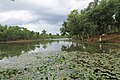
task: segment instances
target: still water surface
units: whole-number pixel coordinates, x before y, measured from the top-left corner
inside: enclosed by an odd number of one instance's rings
[[[112,49],[120,49],[120,46],[115,46],[107,44],[93,44],[81,43],[69,41],[60,40],[60,41],[58,40],[56,41],[43,41],[28,43],[14,43],[4,44],[0,44],[0,57],[1,61],[4,57],[9,57],[18,56],[25,53],[29,53],[33,52],[31,53],[47,52],[52,52],[50,51],[54,52],[65,51],[71,52],[69,51],[80,51],[89,52],[93,53],[91,52],[98,53],[107,53],[111,52]]]

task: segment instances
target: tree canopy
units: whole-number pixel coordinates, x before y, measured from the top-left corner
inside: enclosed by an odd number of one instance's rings
[[[67,36],[63,36],[62,36],[58,34],[55,34],[49,33],[49,35],[45,29],[44,30],[43,29],[41,33],[33,31],[28,30],[27,28],[16,26],[8,26],[6,25],[4,26],[0,24],[0,41],[8,41],[23,40],[30,40],[41,39],[45,39],[58,38],[62,38],[63,37],[63,38]]]
[[[31,31],[26,28],[17,26],[9,26],[5,25],[5,26],[0,25],[0,41],[6,41],[17,40],[30,39],[35,39],[39,38],[39,32],[37,32]]]
[[[64,21],[64,22],[61,29],[60,30],[63,35],[65,35],[65,34],[81,38],[81,39],[86,38],[97,35],[100,35],[104,33],[106,34],[111,33],[120,33],[120,25],[119,27],[120,23],[120,0],[94,0],[94,2],[90,2],[87,8],[80,10],[82,11],[75,10],[71,11],[71,12],[68,16],[66,21]]]

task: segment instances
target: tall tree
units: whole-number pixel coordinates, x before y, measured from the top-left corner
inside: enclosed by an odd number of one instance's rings
[[[112,33],[118,31],[120,34],[120,25],[119,27],[120,23],[120,0],[94,0],[94,2],[90,2],[87,8],[84,9],[79,12],[77,11],[79,10],[74,10],[68,15],[67,19],[63,24],[61,30],[60,28],[61,32],[61,33],[66,34],[66,33],[72,36],[78,36],[84,38],[88,38],[86,37],[98,35],[105,33],[107,34],[108,33]],[[113,17],[114,15],[114,19]]]
[[[42,30],[42,34],[46,34],[48,32],[45,30],[46,29]]]

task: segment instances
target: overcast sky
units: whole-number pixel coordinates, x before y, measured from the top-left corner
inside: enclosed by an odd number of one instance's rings
[[[59,33],[59,29],[60,29],[63,22],[66,18],[68,14],[69,14],[71,10],[76,9],[82,9],[86,7],[89,3],[90,2],[94,0],[17,0],[13,1],[9,0],[0,0],[0,24],[5,25],[5,24],[10,25],[18,25],[29,29],[30,30],[41,32],[43,29],[47,30],[48,33]]]

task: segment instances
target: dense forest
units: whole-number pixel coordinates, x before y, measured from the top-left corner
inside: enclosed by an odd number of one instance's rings
[[[28,30],[27,28],[16,26],[9,26],[5,25],[5,26],[0,25],[0,41],[8,41],[23,40],[31,40],[35,39],[33,40],[38,39],[46,39],[55,38],[62,37],[58,34],[54,35],[50,33],[48,35],[46,30],[42,30],[42,32],[41,33]]]
[[[69,35],[73,37],[73,38],[77,38],[78,40],[78,38],[82,39],[91,37],[103,34],[111,34],[118,33],[119,35],[120,31],[120,0],[94,0],[94,2],[90,2],[88,6],[84,9],[80,11],[79,10],[75,10],[71,11],[71,12],[68,16],[66,21],[64,21],[64,22],[61,29],[60,30],[63,35]]]

